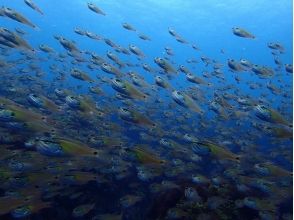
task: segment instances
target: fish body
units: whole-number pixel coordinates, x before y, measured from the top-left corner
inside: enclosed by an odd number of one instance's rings
[[[28,6],[42,15],[44,14],[40,8],[31,0],[24,0],[25,4],[29,5]]]
[[[232,27],[233,34],[240,37],[252,39],[255,39],[255,36],[250,33],[244,29],[243,29],[239,27],[234,27],[233,29]]]
[[[93,3],[87,3],[88,8],[92,11],[98,14],[105,16],[106,14],[99,8]]]
[[[184,93],[176,90],[172,92],[172,97],[175,102],[180,105],[186,108],[188,108],[197,113],[202,114],[203,114],[203,110],[192,100],[193,99]]]
[[[2,10],[5,16],[10,18],[16,21],[24,24],[29,26],[33,28],[36,28],[36,26],[30,21],[22,15],[13,9],[6,7],[3,6],[1,10]]]

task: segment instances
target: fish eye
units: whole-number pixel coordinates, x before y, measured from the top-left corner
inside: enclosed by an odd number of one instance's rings
[[[95,155],[97,155],[99,153],[96,151],[92,153]]]

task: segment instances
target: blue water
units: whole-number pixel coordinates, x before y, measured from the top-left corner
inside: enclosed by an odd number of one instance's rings
[[[256,1],[252,0],[243,1],[231,0],[223,1],[209,0],[205,1],[191,0],[107,0],[93,1],[107,16],[96,14],[87,7],[88,0],[51,0],[34,2],[45,14],[41,15],[19,0],[1,0],[1,6],[13,8],[37,26],[35,29],[6,17],[0,17],[0,26],[12,30],[19,28],[27,33],[23,36],[36,51],[33,56],[44,59],[31,61],[40,67],[45,76],[26,84],[17,78],[21,68],[29,69],[28,75],[34,75],[33,70],[29,68],[30,61],[19,62],[12,68],[4,68],[0,71],[5,73],[1,79],[9,82],[7,74],[16,77],[12,83],[17,88],[26,88],[15,96],[6,91],[6,85],[1,91],[1,97],[14,101],[30,111],[44,114],[56,121],[67,138],[83,142],[93,148],[87,138],[90,134],[98,137],[121,138],[126,148],[132,152],[133,146],[144,143],[150,151],[154,150],[169,163],[166,167],[155,167],[166,172],[149,181],[138,178],[138,169],[147,165],[117,148],[109,153],[106,144],[101,149],[112,164],[117,156],[118,164],[128,163],[129,176],[121,179],[116,178],[119,172],[95,170],[95,163],[89,167],[67,158],[63,159],[58,158],[54,163],[71,162],[78,165],[74,167],[79,171],[105,175],[106,183],[96,184],[91,181],[86,181],[76,186],[66,185],[49,199],[50,206],[33,212],[27,219],[73,219],[72,210],[79,205],[93,203],[95,207],[78,219],[109,219],[99,216],[106,213],[121,215],[121,219],[207,219],[200,215],[212,213],[208,219],[288,219],[287,216],[292,216],[292,175],[292,137],[281,138],[265,131],[268,126],[272,129],[281,128],[292,134],[292,73],[285,71],[285,64],[293,64],[293,2],[289,0]],[[86,65],[91,63],[86,51],[94,52],[116,67],[116,64],[106,57],[106,52],[115,50],[101,40],[97,41],[74,33],[76,27],[109,39],[127,49],[130,43],[138,46],[146,56],[140,61],[134,54],[128,55],[114,52],[124,62],[139,65],[120,69],[125,74],[122,79],[132,81],[126,74],[129,70],[137,71],[149,85],[155,86],[156,90],[148,89],[151,99],[146,102],[131,99],[125,102],[114,99],[117,92],[112,87],[110,82],[100,82],[97,75],[113,80],[114,76],[104,72],[98,67],[91,71]],[[109,111],[107,116],[100,121],[88,115],[82,115],[68,107],[64,100],[60,101],[53,93],[55,88],[67,88],[75,95],[85,94],[92,98],[100,107]],[[220,153],[202,156],[202,161],[198,164],[190,159],[191,154],[196,154],[183,138],[186,132],[200,140],[211,141],[236,154],[241,155],[240,165],[222,161],[225,156]],[[170,90],[156,87],[154,76],[161,75],[177,90],[184,91],[190,87],[199,88],[204,100],[195,100],[205,112],[201,116],[189,108],[181,106],[174,101]],[[61,36],[74,42],[86,60],[86,63],[72,64],[73,58],[68,55],[62,64],[53,59],[58,55],[49,56],[37,48],[41,44],[45,44],[54,49],[56,53],[65,54],[67,52],[53,36]],[[164,72],[154,61],[154,57],[168,57],[171,64],[178,70],[179,66],[183,65],[205,81],[212,83],[211,87],[196,85],[186,80],[185,74],[181,73],[170,79],[164,76]],[[237,103],[237,98],[246,98],[259,104],[264,100],[267,107],[280,113],[289,124],[259,119],[254,112],[254,105],[245,107]],[[133,121],[126,122],[120,118],[117,108],[123,106],[130,107],[156,123],[164,132],[163,136],[159,131],[153,132]],[[227,64],[228,59],[240,60],[245,59],[254,64],[270,67],[275,73],[273,77],[261,78],[249,70],[238,72],[232,71]],[[225,91],[235,97],[229,101],[231,109],[222,106],[229,118],[225,120],[209,108],[216,94],[224,94],[219,90],[231,84],[233,89]],[[63,108],[62,112],[57,114],[33,107],[27,101],[27,95],[32,92],[45,96]],[[268,202],[278,201],[274,210],[268,210],[263,206],[251,207],[245,205],[239,209],[235,202],[248,197],[253,197]],[[206,65],[201,60],[201,55],[207,57],[219,64],[225,80],[221,81],[217,77],[203,78],[203,72],[213,73],[213,64]],[[253,171],[253,165],[268,162],[290,173],[286,175],[280,171],[264,175]],[[57,76],[49,67],[53,64],[66,72],[66,80],[52,84],[47,88],[40,89],[35,82],[50,83]],[[195,187],[202,198],[201,205],[188,204],[183,190],[188,187]],[[180,187],[161,191],[156,195],[150,192],[150,185],[169,180]],[[70,68],[77,68],[86,72],[95,82],[91,84],[70,77]],[[8,61],[24,58],[19,49],[8,49],[8,56],[3,49],[0,55],[1,60]],[[282,65],[275,64],[272,51],[267,45],[271,42],[277,42],[285,48],[285,52],[276,54]],[[122,205],[121,198],[130,194],[140,195],[140,201],[126,208]],[[208,208],[208,198],[219,196],[229,208]],[[232,27],[240,27],[255,35],[255,39],[242,38],[233,34]],[[195,173],[203,175],[210,180],[208,185],[198,185],[192,182],[190,176]],[[27,132],[22,130],[15,133],[23,137],[18,144],[23,147],[27,137],[40,137],[39,132]],[[219,176],[225,179],[224,191],[212,183],[212,176]],[[168,28],[172,28],[190,44],[179,43],[168,32]],[[163,148],[159,142],[163,137],[177,143],[175,148]],[[255,185],[258,180],[271,182],[270,190],[265,192]],[[103,95],[89,94],[88,89],[92,84],[97,85],[103,90]],[[6,181],[0,178],[0,188],[3,196],[10,190]],[[120,131],[104,129],[102,122],[112,123],[120,127]],[[177,207],[177,212],[185,212],[184,216],[176,218],[167,213]],[[157,71],[149,74],[140,66],[145,62]],[[1,124],[1,136],[16,134]],[[8,219],[14,218],[11,210],[2,213],[0,208],[0,217]],[[278,94],[274,94],[265,86],[269,83],[279,88]],[[236,189],[238,184],[243,184],[250,188],[249,192],[241,192]],[[128,31],[121,26],[126,21],[138,31]],[[5,163],[10,159],[11,152],[0,164],[0,168],[6,171]],[[150,37],[152,41],[144,41],[138,37],[139,32]],[[240,170],[228,177],[223,174],[232,168]],[[171,47],[175,55],[168,56],[164,50],[166,46]],[[172,177],[167,175],[180,168],[185,171]],[[189,151],[182,154],[173,151],[181,146]],[[83,195],[75,199],[70,199],[71,191]],[[261,88],[250,89],[248,84],[259,83]],[[150,134],[147,140],[139,139],[142,132]],[[246,112],[245,116],[233,117],[236,111]],[[283,193],[289,194],[282,200],[276,199]],[[273,218],[262,218],[262,212],[265,212]],[[196,59],[198,63],[187,63],[187,59]],[[174,165],[176,159],[182,160],[183,164]],[[155,103],[156,98],[162,98],[162,104]],[[200,50],[193,50],[191,44],[197,45]],[[166,112],[171,113],[172,117],[163,117]],[[241,79],[240,84],[235,81],[236,75]],[[40,156],[51,162],[52,157]],[[38,166],[37,161],[29,161],[34,166]],[[69,126],[74,120],[76,128]],[[15,143],[12,150],[20,148]],[[28,152],[40,152],[36,148]],[[13,177],[21,174],[12,172]],[[47,201],[42,193],[41,200]],[[135,86],[140,92],[145,90]],[[23,176],[30,175],[24,171]]]

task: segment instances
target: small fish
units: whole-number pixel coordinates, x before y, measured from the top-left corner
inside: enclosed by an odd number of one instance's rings
[[[54,53],[54,49],[44,44],[40,44],[39,47],[39,49],[43,51],[43,52],[50,53]]]
[[[90,38],[96,40],[102,40],[102,37],[94,33],[87,31],[85,31],[85,35]]]
[[[232,27],[233,34],[240,37],[252,39],[255,39],[255,36],[243,29],[239,27],[234,27],[233,29]]]
[[[268,162],[264,162],[266,163],[259,163],[254,165],[254,168],[257,172],[258,173],[262,175],[280,177],[292,177],[293,175],[293,173],[279,166],[272,164],[274,163]]]
[[[40,108],[51,111],[51,112],[55,112],[59,111],[59,107],[52,101],[48,98],[44,96],[31,93],[31,94],[28,95],[27,99],[29,103],[35,107]]]
[[[107,52],[107,57],[116,63],[119,67],[120,68],[125,67],[125,64],[117,57],[119,56],[117,56],[113,53],[110,51]]]
[[[71,75],[72,77],[80,80],[85,81],[92,83],[95,81],[86,73],[76,68],[72,68],[74,69],[71,69]]]
[[[171,90],[172,88],[170,84],[169,84],[167,80],[165,80],[160,76],[155,76],[155,83],[159,86],[165,89],[167,89]]]
[[[55,39],[59,41],[59,42],[64,48],[65,49],[74,54],[80,54],[80,50],[76,47],[75,42],[67,39],[61,36],[54,36]]]
[[[285,68],[286,72],[291,73],[293,73],[293,65],[291,64],[285,64]]]
[[[252,70],[255,74],[256,74],[261,78],[268,78],[274,76],[275,72],[270,67],[257,65],[253,65]]]
[[[142,92],[138,90],[128,82],[126,81],[121,80],[121,79],[116,78],[112,80],[112,88],[126,96],[132,98],[141,100],[145,100],[147,99],[147,95]]]
[[[26,41],[21,37],[15,33],[5,28],[1,28],[0,26],[0,44],[2,44],[9,47],[14,48],[20,48],[28,50],[34,52],[35,50],[31,47],[27,41]]]
[[[144,58],[145,56],[143,52],[136,46],[132,44],[129,45],[129,50],[134,54],[141,58]]]
[[[3,10],[5,16],[10,18],[16,21],[24,24],[29,26],[33,28],[37,28],[34,24],[22,15],[13,9],[6,7],[4,7],[4,6],[0,9]]]
[[[129,24],[127,23],[122,23],[122,27],[126,29],[127,30],[132,31],[136,31],[136,29]]]
[[[270,122],[271,123],[275,123],[285,125],[291,127],[293,126],[278,112],[263,105],[257,105],[254,109],[256,116],[260,119],[264,121]]]
[[[173,48],[167,47],[164,48],[167,54],[171,56],[175,55],[174,54],[173,50],[171,49]]]
[[[120,199],[120,204],[121,204],[123,208],[127,208],[133,206],[137,203],[143,199],[139,196],[133,195],[127,195],[121,198]]]
[[[233,153],[225,148],[211,142],[205,141],[202,142],[200,141],[195,145],[193,145],[192,149],[195,153],[199,153],[203,155],[204,150],[205,152],[205,154],[210,154],[213,156],[214,156],[220,160],[229,160],[240,163],[240,156]]]
[[[201,114],[203,114],[203,110],[193,101],[193,99],[186,94],[182,92],[176,90],[172,92],[172,97],[174,101],[178,104],[195,112]]]
[[[25,4],[27,4],[29,7],[38,12],[42,15],[44,14],[38,6],[31,0],[24,0]]]
[[[163,165],[167,162],[164,160],[163,160],[157,156],[154,152],[146,150],[144,146],[135,146],[134,148],[130,149],[135,155],[137,159],[140,163],[154,165]]]
[[[178,35],[174,29],[170,27],[169,26],[168,31],[171,35],[175,37],[178,36]]]
[[[234,60],[235,59],[228,59],[228,62],[227,62],[230,69],[235,72],[241,72],[245,70],[241,64],[239,62]]]
[[[245,206],[252,209],[257,210],[268,211],[275,212],[276,208],[272,201],[269,202],[269,201],[265,199],[261,199],[253,197],[245,197],[243,200],[243,202],[244,206]]]
[[[156,124],[147,117],[140,113],[130,109],[124,107],[120,107],[118,111],[119,117],[124,120],[128,122],[134,123],[148,128],[155,128],[156,126]]]
[[[276,50],[277,50],[281,53],[284,53],[285,51],[284,46],[283,48],[282,44],[275,42],[271,42],[266,45],[271,49]]]
[[[142,34],[138,34],[138,37],[143,40],[147,41],[151,41],[151,38],[146,35]]]
[[[186,79],[191,82],[193,83],[200,84],[207,84],[204,80],[196,76],[189,72],[189,73],[186,74]]]
[[[82,217],[86,215],[92,210],[94,209],[95,205],[95,203],[90,203],[92,204],[86,204],[80,205],[74,208],[72,212],[72,216],[76,218]]]
[[[102,70],[107,73],[117,75],[115,76],[119,76],[118,77],[123,75],[123,73],[121,71],[110,64],[105,62],[103,62],[100,67],[101,69]]]
[[[155,71],[146,63],[143,63],[142,66],[144,70],[151,73]]]
[[[87,3],[88,8],[92,11],[98,14],[105,15],[103,16],[107,15],[99,8],[93,3]]]
[[[170,74],[177,74],[177,71],[169,62],[162,58],[158,57],[157,56],[154,60],[155,63],[165,71],[165,73]]]
[[[240,64],[245,67],[249,69],[251,69],[253,65],[251,62],[245,59],[240,59]]]

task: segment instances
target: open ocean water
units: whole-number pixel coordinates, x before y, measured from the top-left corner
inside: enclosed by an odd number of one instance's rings
[[[189,0],[63,0],[0,0],[0,219],[65,220],[71,219],[102,220],[291,220],[293,213],[293,156],[293,2],[289,0],[249,0],[245,1]]]

